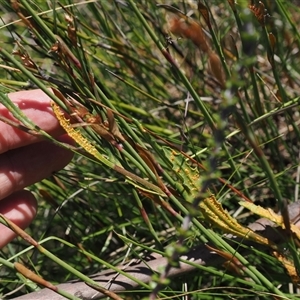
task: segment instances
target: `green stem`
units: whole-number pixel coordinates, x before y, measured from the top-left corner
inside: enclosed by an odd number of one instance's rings
[[[169,53],[160,41],[146,20],[143,16],[133,0],[128,0],[133,10],[137,17],[152,39],[161,52],[168,62],[170,62],[176,73],[191,95],[196,103],[203,114],[208,124],[212,130],[215,130],[215,123],[212,117],[208,111],[205,104],[196,92],[187,78],[175,62]]]

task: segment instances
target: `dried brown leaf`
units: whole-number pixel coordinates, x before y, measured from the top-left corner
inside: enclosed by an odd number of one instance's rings
[[[21,59],[22,64],[26,67],[29,68],[37,70],[38,68],[31,58],[30,57],[28,53],[22,52],[20,50],[16,50],[11,54],[19,56]]]
[[[206,53],[209,52],[210,49],[206,40],[205,34],[204,33],[200,24],[190,18],[185,16],[179,17],[175,15],[172,16],[167,18],[169,29],[173,34],[178,35],[191,40],[199,49]]]
[[[70,62],[76,66],[76,67],[81,68],[81,64],[80,62],[72,52],[68,46],[60,36],[57,35],[55,36],[57,40],[52,46],[49,51],[50,52],[54,52],[58,54],[68,65]]]
[[[121,141],[125,141],[125,139],[121,133],[119,129],[113,113],[112,110],[108,109],[107,110],[107,116],[109,127],[109,132],[115,137]]]
[[[198,10],[199,12],[203,17],[205,21],[209,28],[211,28],[210,18],[209,16],[209,12],[206,6],[204,5],[199,1],[198,4]]]
[[[212,74],[215,78],[220,84],[222,88],[225,88],[225,77],[223,67],[220,59],[218,55],[214,52],[209,52],[209,64],[210,70]]]
[[[261,25],[261,26],[265,26],[265,20],[267,15],[268,15],[264,5],[262,1],[258,1],[260,2],[256,5],[250,4],[249,7],[250,9],[253,13],[258,21]]]
[[[56,292],[58,291],[58,288],[49,282],[45,280],[41,277],[36,274],[27,268],[23,265],[17,262],[15,262],[14,265],[15,269],[21,274],[25,277],[34,282],[40,285],[50,289]]]
[[[268,53],[268,59],[271,65],[273,66],[274,62],[274,51],[276,44],[276,38],[274,34],[270,32],[268,35],[269,39],[271,53]]]
[[[9,228],[13,231],[19,236],[35,247],[39,246],[38,245],[38,243],[29,235],[17,225],[6,217],[4,215],[0,214],[0,218],[5,221],[6,224],[8,228]]]

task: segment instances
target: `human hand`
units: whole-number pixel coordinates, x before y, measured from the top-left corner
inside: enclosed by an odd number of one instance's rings
[[[53,172],[62,168],[69,163],[72,157],[72,152],[50,143],[11,126],[0,121],[0,213],[4,215],[20,227],[25,228],[29,225],[35,216],[37,208],[37,202],[33,195],[28,191],[24,190],[24,188],[49,176]],[[25,115],[34,122],[42,129],[62,141],[67,143],[71,143],[71,139],[64,133],[52,111],[50,104],[51,99],[46,94],[40,90],[34,90],[30,91],[23,91],[9,94],[9,98],[23,111]],[[0,249],[12,240],[16,235],[4,225],[0,224]],[[14,119],[6,108],[0,104],[0,115],[13,120]]]

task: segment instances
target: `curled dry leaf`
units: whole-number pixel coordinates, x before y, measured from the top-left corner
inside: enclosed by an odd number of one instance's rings
[[[27,52],[22,52],[19,50],[14,50],[12,54],[16,56],[19,56],[23,65],[28,68],[37,70],[38,68]]]
[[[225,88],[225,77],[224,72],[221,61],[218,55],[214,52],[209,52],[209,67],[212,74],[215,78],[220,84],[222,88]]]
[[[112,110],[108,109],[107,110],[107,117],[109,125],[109,132],[116,138],[123,142],[125,139],[120,131],[116,121],[113,114]]]
[[[65,13],[65,21],[68,23],[67,28],[68,38],[69,38],[71,42],[74,47],[77,47],[77,32],[74,23],[74,18],[70,15]]]
[[[60,36],[56,35],[56,41],[52,46],[49,51],[50,52],[54,52],[58,54],[64,62],[65,61],[68,65],[70,61],[73,65],[74,65],[79,68],[81,68],[81,64],[77,58],[75,56],[67,45]]]
[[[201,50],[206,53],[210,50],[208,45],[206,39],[205,35],[200,24],[188,17],[183,15],[180,17],[175,15],[169,16],[168,14],[167,18],[168,26],[170,31],[174,34],[189,39]]]
[[[27,27],[30,28],[34,28],[33,24],[30,22],[32,22],[32,18],[26,18],[26,16],[22,13],[21,8],[17,0],[11,0],[10,3],[11,7],[13,8],[16,13]]]
[[[199,12],[203,17],[207,25],[210,29],[212,28],[211,25],[210,21],[209,12],[206,6],[199,1],[198,4],[198,10]]]
[[[220,84],[222,88],[225,88],[225,80],[224,71],[219,56],[214,53],[210,48],[208,43],[204,32],[200,24],[188,17],[184,15],[179,16],[177,15],[167,15],[168,26],[170,31],[174,34],[188,39],[192,41],[199,49],[208,54],[209,58],[209,67],[212,74]],[[200,4],[199,8],[201,12],[204,16],[205,20],[209,27],[211,27],[209,17],[208,11],[205,6],[201,5]]]
[[[268,17],[268,14],[262,1],[258,1],[260,2],[256,5],[249,5],[250,10],[252,11],[258,21],[261,25],[261,26],[265,26],[265,20],[267,15]]]
[[[77,36],[75,27],[69,24],[68,23],[67,29],[68,37],[72,43],[72,44],[75,48],[77,45]]]

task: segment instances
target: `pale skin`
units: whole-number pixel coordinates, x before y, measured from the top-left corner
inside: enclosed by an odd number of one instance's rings
[[[27,227],[35,217],[37,209],[37,201],[31,193],[24,188],[49,176],[54,172],[59,170],[69,163],[72,157],[72,152],[66,150],[40,138],[23,132],[0,121],[0,213],[4,215],[23,229]],[[68,143],[72,143],[71,139],[65,135],[52,111],[50,104],[51,99],[46,94],[40,90],[32,90],[30,91],[23,91],[9,94],[10,99],[19,106],[26,115],[41,128],[59,140]],[[0,249],[16,237],[13,232],[0,223]],[[14,120],[5,107],[0,104],[0,115]]]

